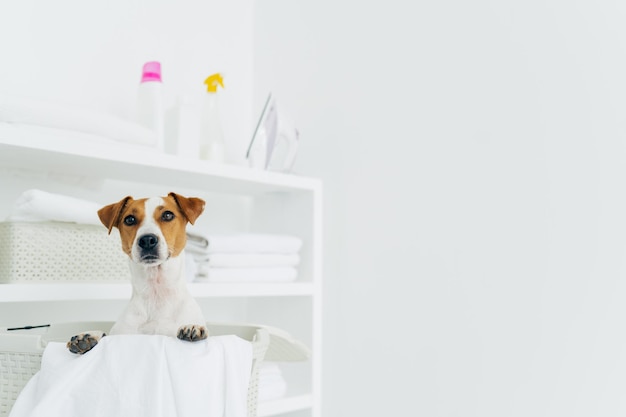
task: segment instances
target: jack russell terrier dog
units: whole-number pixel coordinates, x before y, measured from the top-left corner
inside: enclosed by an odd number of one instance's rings
[[[205,203],[202,199],[192,197],[188,198],[170,192],[167,197],[144,198],[136,200],[129,196],[116,203],[108,205],[98,211],[98,216],[110,234],[113,227],[119,228],[123,251],[130,257],[132,296],[129,303],[121,316],[111,329],[110,334],[153,334],[175,336],[182,340],[195,341],[206,339],[208,334],[200,307],[187,290],[184,269],[185,260],[183,251],[186,243],[186,226],[188,222],[193,224],[203,211]],[[82,354],[92,349],[105,334],[101,332],[91,332],[73,336],[67,344],[68,349],[74,353]]]

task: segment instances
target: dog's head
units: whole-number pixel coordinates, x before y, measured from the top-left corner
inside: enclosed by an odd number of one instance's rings
[[[110,233],[113,227],[118,227],[124,252],[135,262],[149,266],[159,265],[171,257],[177,257],[186,245],[186,235],[185,231],[187,222],[193,224],[203,211],[205,203],[202,199],[192,197],[188,198],[170,192],[166,197],[145,198],[136,200],[129,196],[116,203],[108,205],[98,211],[99,217]]]

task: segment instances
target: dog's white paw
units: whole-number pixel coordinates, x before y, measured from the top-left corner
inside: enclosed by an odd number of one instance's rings
[[[181,340],[190,341],[194,342],[195,341],[205,340],[208,336],[208,331],[205,326],[197,325],[185,325],[180,327],[177,334],[177,338]]]

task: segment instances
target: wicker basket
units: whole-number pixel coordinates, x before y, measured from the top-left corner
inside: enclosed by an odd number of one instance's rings
[[[39,369],[44,348],[48,342],[65,342],[73,335],[83,332],[87,329],[97,329],[107,331],[112,327],[113,322],[77,322],[52,325],[44,334],[30,334],[31,331],[9,332],[0,332],[0,417],[6,417],[24,386]],[[248,389],[247,404],[249,417],[256,417],[257,413],[258,385],[259,366],[262,361],[270,343],[270,336],[266,329],[250,325],[232,325],[207,323],[209,333],[214,336],[223,335],[236,335],[252,343],[253,351],[252,372]]]
[[[121,249],[119,237],[115,234],[108,235],[106,230],[103,226],[55,222],[21,223],[5,222],[0,224],[0,283],[41,283],[64,282],[113,282],[128,281],[130,277],[128,258]]]

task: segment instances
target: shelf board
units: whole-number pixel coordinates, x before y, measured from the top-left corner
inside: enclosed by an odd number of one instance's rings
[[[309,394],[294,396],[266,402],[258,403],[257,416],[260,417],[265,417],[282,414],[305,409],[311,408],[313,405],[312,395]]]
[[[129,283],[55,283],[45,284],[0,284],[0,302],[28,302],[51,301],[96,300],[129,300],[131,295],[131,287]],[[313,283],[260,283],[256,284],[244,283],[239,284],[203,283],[191,283],[188,287],[192,295],[196,298],[241,297],[310,296],[314,293]]]
[[[320,180],[316,179],[225,164],[218,164],[196,159],[186,159],[163,153],[152,148],[130,145],[108,140],[98,141],[83,141],[71,138],[61,140],[48,137],[39,130],[31,131],[5,123],[0,123],[0,168],[11,168],[19,170],[33,170],[72,176],[126,181],[130,180],[142,183],[158,184],[174,187],[184,183],[186,187],[204,189],[214,192],[239,195],[251,195],[275,192],[313,191],[321,186]]]

